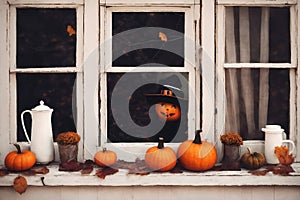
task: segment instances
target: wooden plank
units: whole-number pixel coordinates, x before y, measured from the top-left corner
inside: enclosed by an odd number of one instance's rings
[[[300,147],[299,149],[300,143],[300,85],[299,87],[300,81],[300,72],[299,74],[300,66],[300,59],[297,59],[297,70],[296,81],[297,85],[296,98],[296,106],[297,111],[296,115],[297,125],[295,128],[296,128],[296,144],[297,148],[296,159],[299,163],[300,159]],[[300,29],[299,31],[300,23],[300,14],[299,12],[300,8],[300,4],[297,4],[297,10],[298,10],[296,18],[298,23],[296,27],[298,27],[297,32],[297,51],[297,57],[300,58]]]
[[[172,5],[200,5],[200,0],[163,0],[165,1],[157,0],[132,0],[128,2],[125,2],[121,0],[100,0],[100,5],[113,6],[138,6],[163,5],[169,6]]]
[[[75,67],[58,67],[52,68],[54,67],[51,67],[47,68],[22,68],[12,69],[11,68],[10,73],[72,73],[81,72],[81,70]]]

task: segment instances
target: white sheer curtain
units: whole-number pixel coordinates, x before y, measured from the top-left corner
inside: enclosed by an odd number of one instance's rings
[[[257,79],[253,79],[253,69],[245,68],[239,69],[227,69],[225,73],[226,79],[226,93],[227,99],[226,122],[225,128],[227,132],[237,132],[247,139],[259,139],[259,131],[267,123],[269,92],[269,69],[259,69],[259,73],[258,84]],[[269,63],[269,8],[264,7],[259,9],[260,17],[250,18],[249,11],[249,7],[240,7],[236,8],[232,7],[226,7],[226,19],[225,26],[226,34],[225,43],[226,63],[248,63],[252,62],[251,57],[251,52],[259,51],[259,58],[254,62]],[[258,85],[259,92],[254,92],[255,84]],[[250,24],[250,20],[252,20],[252,26]],[[256,106],[254,102],[258,102]]]

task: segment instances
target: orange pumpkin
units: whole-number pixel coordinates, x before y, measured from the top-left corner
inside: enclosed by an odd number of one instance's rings
[[[145,162],[150,169],[161,172],[168,171],[174,168],[176,164],[176,160],[177,160],[175,151],[172,148],[168,147],[164,147],[164,141],[162,137],[159,138],[158,146],[154,146],[149,148],[146,152],[145,157]]]
[[[34,153],[28,150],[21,150],[20,146],[18,144],[14,144],[14,145],[17,149],[17,151],[15,151],[8,153],[5,159],[5,165],[8,170],[13,171],[22,171],[27,170],[33,167],[36,162],[36,157]]]
[[[179,147],[177,153],[177,155],[182,166],[186,169],[194,171],[204,171],[212,168],[215,164],[217,160],[217,152],[214,146],[210,143],[205,141],[201,141],[200,131],[196,131],[195,139],[193,140],[187,140],[182,143]]]
[[[94,156],[94,160],[96,164],[102,167],[109,166],[113,165],[116,161],[117,160],[117,156],[115,152],[110,150],[108,150],[105,148],[103,148],[103,151],[98,151]]]
[[[160,119],[162,119],[168,121],[172,121],[177,120],[179,119],[181,115],[180,108],[179,106],[172,103],[162,102],[160,102],[156,104],[155,107],[156,112]]]

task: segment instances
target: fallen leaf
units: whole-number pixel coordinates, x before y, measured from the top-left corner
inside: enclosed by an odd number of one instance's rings
[[[104,179],[106,179],[104,178],[108,175],[111,175],[116,173],[120,170],[114,168],[108,167],[104,167],[106,168],[96,170],[96,174],[99,178]]]
[[[67,31],[69,34],[69,36],[75,35],[76,33],[76,32],[72,26],[71,25],[67,25]]]
[[[262,176],[266,175],[269,171],[268,169],[267,169],[263,170],[250,170],[249,173],[253,174],[251,175]]]
[[[162,41],[167,42],[168,40],[167,36],[165,36],[167,35],[162,32],[159,32],[159,37],[161,40]]]
[[[20,194],[24,193],[26,191],[27,187],[27,181],[23,176],[19,176],[14,179],[14,183],[13,187],[17,193],[18,192]]]
[[[81,174],[83,175],[90,174],[93,170],[94,166],[93,168],[94,162],[91,160],[86,160],[84,164],[83,165],[83,169],[82,167]]]
[[[280,164],[285,165],[289,165],[293,163],[294,161],[294,156],[290,153],[289,149],[285,146],[276,146],[274,152],[279,161]]]
[[[268,169],[273,172],[273,174],[284,176],[286,176],[290,175],[290,172],[294,172],[294,169],[289,165],[278,165],[274,166],[268,166]]]
[[[45,174],[49,173],[49,169],[45,166],[38,166],[36,167],[32,167],[34,168],[30,169],[38,174]]]

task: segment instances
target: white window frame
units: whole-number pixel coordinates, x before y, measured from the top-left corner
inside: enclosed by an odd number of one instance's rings
[[[0,151],[0,161],[3,161],[6,154],[15,148],[10,144],[16,142],[16,88],[15,73],[76,73],[77,77],[76,81],[77,87],[77,129],[82,138],[79,145],[79,153],[78,157],[80,161],[87,159],[93,159],[94,154],[99,150],[99,144],[100,118],[97,112],[100,108],[98,96],[100,89],[99,81],[104,74],[100,70],[100,63],[104,57],[104,51],[100,51],[99,45],[101,41],[105,40],[104,31],[99,31],[105,29],[105,24],[103,20],[105,17],[106,7],[112,6],[119,7],[124,6],[124,1],[118,0],[101,0],[97,1],[81,0],[9,0],[0,2],[0,25],[6,29],[0,29],[0,41],[2,45],[0,47],[0,91],[1,95],[0,102],[1,107],[0,120],[0,136],[1,140]],[[12,30],[11,10],[16,7],[42,7],[46,8],[50,7],[61,8],[77,8],[77,53],[77,60],[76,67],[64,68],[49,68],[17,69],[10,64],[15,63],[15,55],[16,47],[11,47],[16,43],[13,39],[16,30]],[[142,1],[132,0],[125,6],[154,7],[173,7],[184,8],[193,7],[193,26],[195,30],[193,34],[196,44],[202,47],[195,52],[195,66],[202,66],[195,68],[195,87],[197,99],[195,101],[196,109],[200,111],[200,95],[203,104],[202,109],[202,128],[204,135],[203,139],[210,141],[215,143],[218,139],[215,135],[214,101],[214,66],[215,48],[214,37],[215,5],[215,1],[203,1],[201,5],[199,0],[167,0],[163,2],[156,0],[148,0]],[[200,129],[200,112],[195,112],[195,129]],[[206,78],[201,89],[200,87],[200,79],[199,73]],[[24,148],[29,148],[28,142],[20,142]],[[56,151],[55,160],[59,160],[56,143],[54,143]],[[191,135],[195,134],[191,131]]]
[[[32,74],[39,73],[76,73],[76,104],[77,112],[75,116],[77,132],[83,137],[83,67],[83,6],[83,0],[78,0],[74,1],[70,0],[57,1],[51,0],[38,1],[24,0],[13,0],[11,1],[1,2],[1,15],[3,15],[1,22],[1,27],[7,27],[3,30],[1,39],[5,48],[1,48],[1,70],[2,74],[0,84],[3,88],[2,89],[5,98],[0,98],[4,106],[4,113],[9,113],[8,117],[1,116],[0,126],[0,130],[5,132],[7,134],[0,135],[1,139],[3,138],[3,147],[7,149],[0,149],[0,152],[4,155],[13,149],[12,144],[17,142],[17,116],[17,103],[17,87],[16,76],[17,74],[28,73]],[[76,9],[76,62],[75,66],[63,67],[52,67],[16,68],[16,50],[17,49],[16,42],[16,8],[72,8]],[[83,143],[82,140],[79,144],[79,159],[83,159]],[[29,148],[28,142],[18,142],[22,148]],[[55,148],[57,152],[57,145],[54,143]],[[58,152],[56,155],[56,161],[58,158]],[[1,156],[0,160],[5,159]]]
[[[196,56],[195,49],[197,45],[190,45],[191,42],[188,42],[188,40],[194,39],[196,31],[194,25],[195,18],[194,16],[194,6],[192,5],[187,7],[177,6],[162,7],[158,5],[154,7],[144,7],[135,6],[127,7],[123,6],[103,7],[105,15],[105,21],[101,20],[100,23],[104,23],[104,33],[100,33],[105,36],[104,41],[100,39],[100,43],[108,41],[104,51],[106,52],[102,60],[100,56],[100,88],[107,88],[106,77],[108,73],[121,72],[121,73],[142,72],[189,72],[189,85],[191,86],[189,89],[189,101],[188,120],[189,138],[193,137],[196,127],[195,110],[201,110],[196,108],[195,103],[195,85],[196,83],[195,76]],[[112,14],[115,12],[185,12],[185,18],[185,56],[184,67],[117,67],[112,67],[110,62],[112,57],[111,53],[112,23]],[[101,147],[106,146],[106,147],[115,151],[121,159],[130,160],[134,160],[138,157],[143,159],[143,155],[150,146],[156,145],[156,143],[107,143],[107,95],[107,90],[100,89],[100,98],[104,98],[104,101],[101,100],[100,113],[100,131],[101,135],[100,144]],[[179,143],[168,143],[167,146],[172,146],[175,150]],[[124,153],[124,151],[132,153]]]
[[[299,109],[300,104],[299,91],[299,85],[300,81],[299,74],[299,53],[299,34],[298,30],[299,24],[299,13],[297,17],[297,8],[299,11],[299,5],[297,0],[276,0],[272,1],[258,0],[217,0],[217,5],[216,9],[217,14],[216,41],[217,46],[216,49],[216,81],[217,79],[216,88],[217,93],[216,99],[217,103],[216,105],[217,109],[216,124],[216,132],[223,132],[224,130],[226,105],[224,104],[225,100],[225,69],[236,68],[269,68],[290,69],[290,131],[290,139],[296,142],[297,150],[297,161],[300,161],[299,140],[300,142],[299,119],[300,114]],[[225,8],[228,6],[242,6],[281,7],[290,7],[290,26],[291,62],[289,63],[225,63]],[[220,141],[218,146],[221,146]]]

